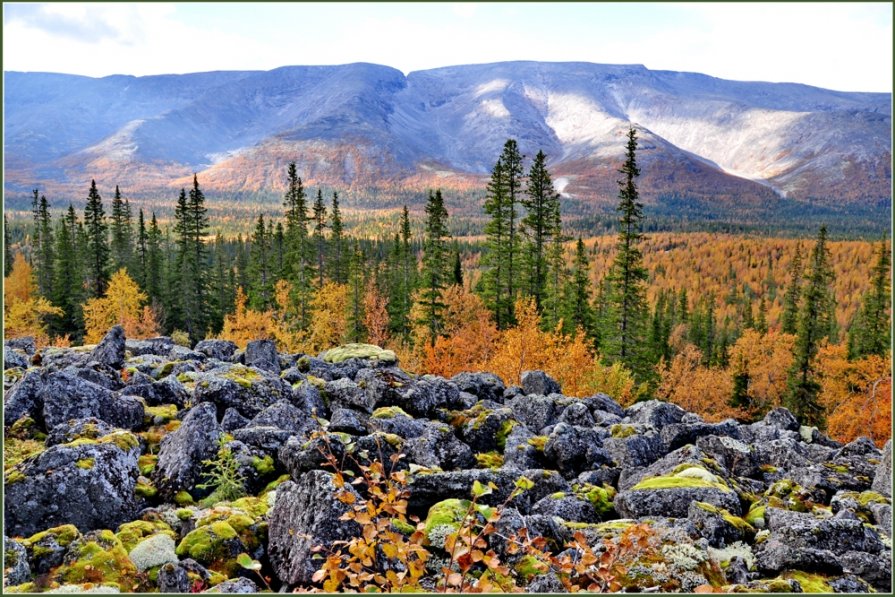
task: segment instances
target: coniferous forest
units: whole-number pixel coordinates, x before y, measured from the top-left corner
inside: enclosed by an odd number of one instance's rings
[[[495,161],[483,200],[484,236],[452,238],[450,217],[441,190],[429,191],[423,213],[412,215],[405,205],[390,230],[371,238],[348,232],[337,193],[306,188],[293,162],[284,173],[286,188],[280,212],[258,215],[250,235],[225,236],[211,218],[198,177],[173,200],[173,218],[161,224],[155,212],[133,207],[118,186],[108,201],[92,182],[82,215],[71,205],[54,215],[48,198],[33,190],[33,220],[17,243],[6,237],[5,336],[34,336],[38,344],[62,346],[98,342],[112,325],[122,324],[129,339],[168,335],[187,346],[209,337],[231,340],[241,347],[258,338],[272,338],[280,351],[313,354],[345,342],[370,343],[394,350],[407,370],[450,376],[465,370],[491,370],[509,384],[518,383],[522,370],[542,369],[555,376],[572,396],[605,392],[626,404],[653,398],[671,401],[710,420],[754,421],[776,406],[786,406],[806,425],[818,426],[844,442],[865,433],[881,444],[890,436],[890,250],[888,242],[830,241],[822,224],[813,239],[780,239],[701,233],[647,233],[638,191],[637,135],[630,129],[619,171],[616,235],[591,238],[572,237],[564,231],[560,196],[554,189],[543,151],[528,161],[510,138]]]

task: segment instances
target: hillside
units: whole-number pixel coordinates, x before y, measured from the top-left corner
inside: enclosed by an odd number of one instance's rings
[[[404,74],[389,67],[365,64],[324,67],[289,66],[265,72],[222,72],[167,76],[93,78],[45,73],[5,72],[5,144],[6,192],[18,197],[37,186],[60,198],[81,198],[93,177],[103,189],[119,184],[131,195],[177,190],[197,171],[206,189],[228,193],[281,192],[286,164],[294,159],[307,182],[351,189],[444,187],[458,189],[481,188],[506,138],[515,137],[526,156],[545,150],[558,190],[589,205],[613,202],[623,134],[631,122],[639,129],[643,195],[648,203],[675,194],[726,208],[773,205],[782,196],[822,206],[853,202],[863,206],[889,201],[891,181],[891,94],[838,92],[801,85],[725,81],[700,74],[650,70],[640,65],[511,62],[435,69]]]
[[[332,590],[370,587],[431,591],[462,584],[466,590],[522,587],[534,593],[597,588],[635,592],[862,592],[891,590],[891,441],[880,451],[865,437],[844,445],[813,428],[801,426],[787,409],[774,409],[756,423],[707,422],[673,404],[648,400],[624,408],[604,393],[573,399],[543,371],[524,371],[520,385],[507,387],[492,373],[462,373],[450,378],[409,375],[398,367],[394,353],[369,345],[347,345],[316,356],[278,353],[271,341],[250,342],[244,350],[224,340],[204,340],[191,349],[165,337],[129,341],[116,326],[94,347],[35,349],[34,343],[22,338],[6,343],[4,488],[6,497],[4,590],[8,592],[81,591],[241,592],[316,587]],[[463,551],[450,550],[471,532],[476,539]]]

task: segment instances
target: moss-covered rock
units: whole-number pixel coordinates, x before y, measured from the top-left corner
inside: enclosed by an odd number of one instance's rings
[[[809,573],[801,571],[786,571],[780,575],[779,579],[784,580],[794,580],[798,582],[801,587],[803,593],[832,593],[836,592],[833,587],[829,584],[829,579],[823,575]]]
[[[74,525],[68,524],[46,530],[35,534],[25,539],[21,543],[25,547],[33,572],[37,574],[43,574],[60,565],[64,555],[70,544],[81,537],[79,530]]]
[[[146,538],[158,534],[164,534],[176,540],[177,536],[172,527],[160,519],[156,520],[139,520],[125,523],[119,526],[116,535],[124,548],[129,552],[140,542]]]
[[[111,530],[101,530],[92,532],[73,542],[66,555],[63,565],[54,571],[53,577],[58,583],[70,584],[99,583],[116,586],[122,591],[132,592],[138,585],[138,572],[118,537]]]
[[[490,452],[475,454],[475,457],[479,467],[486,468],[499,468],[503,465],[504,461],[503,455],[495,451]]]
[[[177,505],[182,506],[190,505],[195,504],[195,500],[190,493],[184,490],[181,490],[174,495],[174,501]]]
[[[613,424],[610,428],[611,437],[616,438],[624,438],[632,436],[636,434],[637,430],[635,426],[627,424]]]
[[[157,406],[147,406],[144,410],[144,424],[149,425],[162,425],[176,419],[178,410],[176,405],[172,404],[165,404]]]
[[[396,406],[386,406],[375,409],[370,417],[377,419],[389,419],[400,416],[410,417],[402,408]]]
[[[141,475],[150,475],[154,470],[157,464],[158,456],[154,454],[143,454],[138,459],[138,467]]]
[[[239,538],[237,531],[226,521],[217,521],[196,528],[184,537],[176,549],[176,554],[182,558],[191,558],[211,569],[220,572],[229,578],[238,568],[235,557],[246,550]]]
[[[374,360],[383,363],[397,363],[397,358],[394,352],[390,350],[385,350],[377,346],[369,344],[350,343],[336,348],[329,349],[319,356],[324,362],[336,364],[354,358]]]
[[[455,532],[459,529],[469,510],[471,501],[452,498],[434,504],[429,510],[424,525],[424,532],[431,545],[443,548],[445,539],[449,534]],[[486,521],[493,512],[492,508],[478,504],[474,507],[477,514],[483,516],[482,521]]]

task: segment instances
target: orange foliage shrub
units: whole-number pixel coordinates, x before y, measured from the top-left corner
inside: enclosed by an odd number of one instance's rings
[[[341,344],[346,333],[347,323],[348,289],[347,285],[327,281],[316,293],[311,302],[312,315],[306,350],[318,352]]]
[[[764,335],[753,329],[747,329],[731,348],[729,359],[729,376],[742,370],[749,374],[748,393],[753,403],[745,410],[754,418],[781,405],[787,386],[787,374],[793,359],[793,348],[795,336],[772,330]]]
[[[4,333],[7,338],[13,337],[30,336],[34,337],[36,343],[40,346],[46,345],[49,341],[45,319],[51,315],[62,315],[62,310],[52,305],[45,298],[37,296],[37,288],[32,269],[20,252],[16,254],[12,268],[4,283]]]
[[[98,343],[109,329],[115,325],[122,325],[126,337],[139,339],[158,335],[158,325],[152,309],[145,304],[149,298],[128,275],[123,267],[112,275],[105,295],[101,298],[90,299],[84,304],[85,338],[86,343]]]
[[[234,342],[239,347],[244,349],[250,341],[261,339],[270,339],[272,335],[270,331],[272,320],[272,311],[260,312],[246,308],[247,297],[242,288],[238,287],[236,292],[234,312],[225,316],[220,338]]]
[[[716,422],[729,417],[744,418],[748,415],[743,411],[730,406],[729,402],[733,388],[732,378],[727,370],[718,368],[709,368],[701,366],[702,353],[695,346],[688,345],[668,363],[662,363],[659,368],[660,380],[656,393],[658,399],[674,403],[686,410],[701,415],[705,421]]]
[[[494,350],[499,334],[484,303],[480,297],[456,285],[445,289],[442,295],[445,306],[445,335],[437,338],[434,347],[423,342],[422,369],[428,373],[449,377],[464,371],[478,371],[484,369]]]
[[[892,411],[892,386],[891,353],[884,358],[874,355],[853,361],[847,360],[847,348],[843,345],[827,345],[820,350],[816,361],[822,388],[820,399],[828,414],[828,431],[833,438],[842,442],[848,442],[860,436],[868,436],[880,447],[891,437]]]
[[[389,338],[388,330],[389,322],[389,316],[387,310],[387,306],[388,302],[386,297],[382,295],[374,281],[371,277],[366,286],[363,302],[364,306],[364,327],[367,332],[367,342],[383,347]]]

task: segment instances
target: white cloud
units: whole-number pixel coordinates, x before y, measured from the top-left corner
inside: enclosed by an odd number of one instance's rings
[[[459,3],[453,3],[451,6],[452,11],[458,16],[464,18],[470,18],[474,16],[478,9],[478,4],[467,2],[461,2]]]

